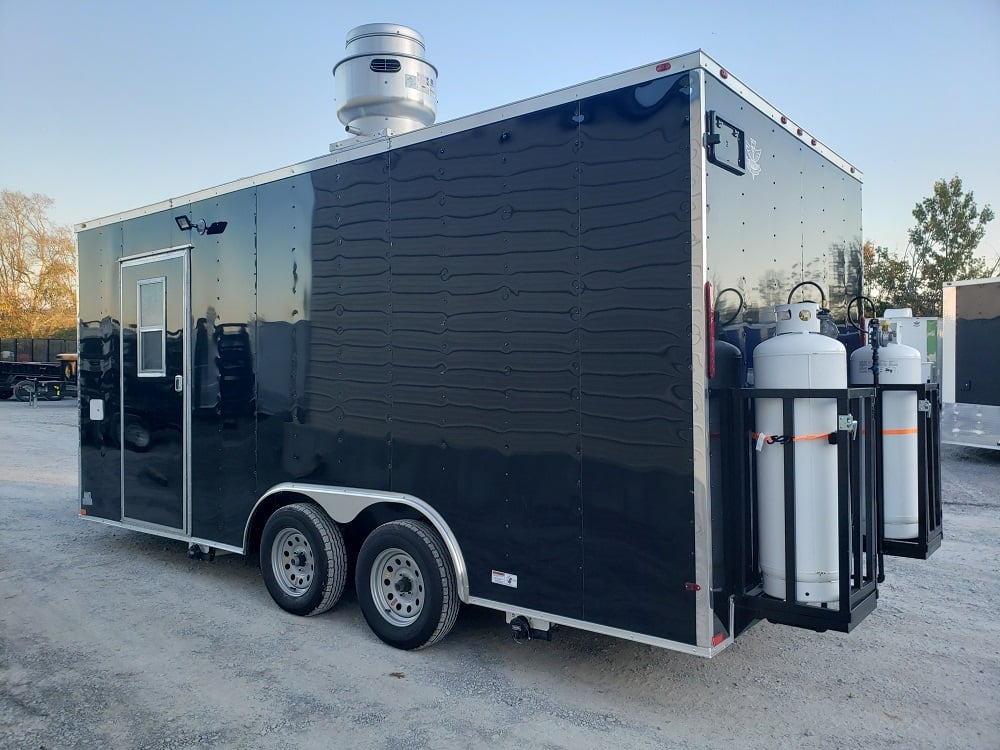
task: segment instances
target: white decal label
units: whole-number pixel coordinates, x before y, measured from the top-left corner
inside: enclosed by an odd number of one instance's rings
[[[406,88],[414,89],[426,94],[431,94],[434,90],[434,79],[427,76],[406,73],[404,76],[404,84]]]
[[[754,180],[761,172],[760,158],[762,154],[762,150],[756,146],[756,138],[749,138],[746,143],[745,148],[745,152],[748,169]]]
[[[499,571],[495,570],[492,570],[492,583],[510,587],[517,588],[517,576]]]

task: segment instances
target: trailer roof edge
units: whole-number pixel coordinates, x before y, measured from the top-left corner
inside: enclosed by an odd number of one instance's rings
[[[193,203],[248,188],[307,173],[381,152],[431,139],[594,95],[632,84],[644,82],[658,75],[671,75],[687,70],[702,69],[747,101],[829,161],[861,183],[862,172],[798,125],[703,51],[699,50],[643,65],[638,67],[447,121],[401,135],[376,138],[358,138],[345,141],[333,152],[289,165],[122,212],[114,213],[74,225],[75,232],[81,232],[170,209],[185,208]]]

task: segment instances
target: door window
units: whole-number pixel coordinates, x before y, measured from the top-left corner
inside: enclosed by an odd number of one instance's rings
[[[165,375],[165,295],[166,277],[151,278],[137,281],[138,321],[137,363],[139,377],[161,377]]]

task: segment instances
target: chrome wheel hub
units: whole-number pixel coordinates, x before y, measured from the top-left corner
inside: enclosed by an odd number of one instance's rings
[[[424,580],[419,567],[412,556],[400,549],[393,548],[384,551],[377,557],[371,568],[370,581],[372,598],[382,616],[393,625],[403,627],[412,624],[422,611],[424,604]]]
[[[315,571],[315,556],[308,540],[302,532],[293,528],[284,528],[276,535],[271,550],[271,562],[275,579],[283,592],[292,597],[302,597],[310,588]]]

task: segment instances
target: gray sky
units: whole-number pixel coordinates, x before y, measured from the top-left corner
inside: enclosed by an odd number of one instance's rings
[[[55,200],[54,219],[71,225],[322,155],[345,134],[336,118],[331,68],[343,54],[345,32],[361,23],[390,22],[411,25],[425,35],[428,59],[437,67],[440,122],[701,48],[864,172],[864,237],[902,251],[914,204],[931,193],[934,180],[959,174],[978,202],[1000,210],[1000,0],[738,1],[693,2],[632,0],[626,3],[509,0],[503,3],[443,0],[385,6],[338,0],[257,1],[0,0],[0,188],[47,194]],[[991,259],[1000,253],[1000,220],[994,221],[980,251]]]

